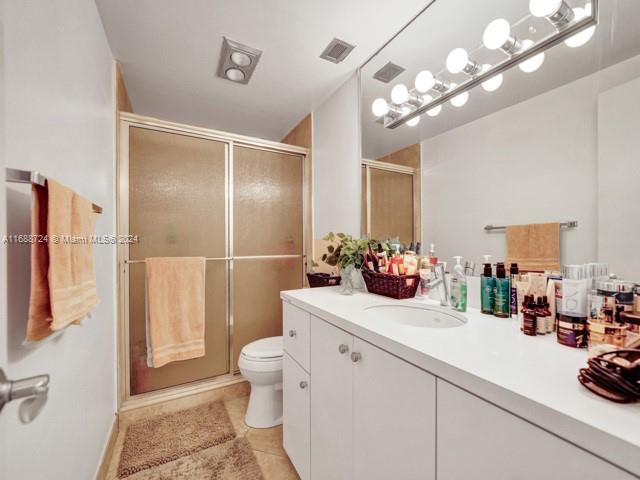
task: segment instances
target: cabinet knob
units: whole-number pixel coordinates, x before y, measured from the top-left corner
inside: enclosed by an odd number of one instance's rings
[[[308,386],[308,382],[306,381],[302,381],[299,383],[299,387],[302,389],[306,389]]]
[[[289,330],[289,337],[291,337],[292,338],[296,336],[296,331],[294,329],[290,329],[292,330]]]
[[[357,352],[352,352],[351,355],[351,359],[354,363],[357,362],[362,358],[361,353]]]
[[[342,354],[348,353],[349,349],[348,345],[344,344],[340,344],[338,348],[339,353]]]

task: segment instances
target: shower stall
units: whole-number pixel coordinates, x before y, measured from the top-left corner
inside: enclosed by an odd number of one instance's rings
[[[237,360],[242,347],[255,339],[282,334],[280,291],[303,287],[310,236],[310,167],[307,149],[207,129],[176,124],[130,114],[120,114],[118,177],[118,233],[135,241],[118,245],[120,340],[120,399],[122,404],[174,396],[237,380]],[[205,356],[156,368],[146,367],[145,259],[149,257],[176,257],[199,256],[206,257]]]

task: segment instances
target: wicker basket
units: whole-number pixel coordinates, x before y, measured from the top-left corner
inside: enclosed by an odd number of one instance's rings
[[[332,276],[328,274],[324,273],[307,273],[307,277],[309,284],[310,288],[320,287],[333,286],[340,285],[341,281],[341,276]]]
[[[406,299],[414,297],[419,286],[420,276],[416,274],[412,275],[395,275],[379,273],[363,267],[361,272],[365,282],[368,292],[389,297],[396,299]]]

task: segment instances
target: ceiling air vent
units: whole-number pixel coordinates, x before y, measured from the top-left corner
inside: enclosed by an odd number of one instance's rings
[[[404,68],[391,62],[389,62],[376,72],[373,76],[373,78],[380,81],[384,83],[388,83],[406,70]]]
[[[340,39],[334,38],[327,46],[319,57],[334,63],[339,63],[343,61],[355,47],[355,46],[348,43]]]

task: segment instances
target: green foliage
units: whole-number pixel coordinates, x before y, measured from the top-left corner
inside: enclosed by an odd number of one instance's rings
[[[337,244],[327,246],[327,252],[322,255],[321,260],[331,266],[339,266],[340,269],[344,269],[349,266],[359,269],[363,266],[369,245],[375,253],[378,248],[378,244],[381,244],[384,251],[388,252],[392,249],[387,241],[378,241],[370,238],[362,239],[355,239],[351,236],[343,233],[335,233],[331,232],[322,239]]]

